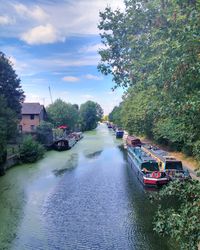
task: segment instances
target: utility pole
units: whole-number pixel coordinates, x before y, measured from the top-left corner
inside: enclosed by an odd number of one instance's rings
[[[50,84],[49,87],[49,92],[52,105],[53,103],[53,101],[51,91]]]

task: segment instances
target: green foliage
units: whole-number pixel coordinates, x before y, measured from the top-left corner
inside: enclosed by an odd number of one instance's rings
[[[196,141],[193,148],[193,152],[197,157],[197,158],[199,161],[200,163],[200,140],[199,140],[197,141]]]
[[[130,133],[146,135],[171,146],[176,149],[181,150],[190,155],[193,154],[199,159],[198,141],[200,140],[200,65],[199,61],[200,53],[199,33],[200,27],[199,16],[200,18],[199,5],[197,1],[177,0],[155,0],[149,1],[143,0],[139,1],[131,0],[125,0],[126,8],[124,12],[116,11],[106,8],[104,12],[100,13],[100,19],[99,26],[102,42],[106,48],[100,51],[101,61],[98,67],[101,72],[106,75],[111,74],[115,83],[114,89],[119,86],[129,87],[124,96],[124,100],[122,104],[121,119],[122,124]]]
[[[0,54],[0,166],[6,159],[6,152],[7,142],[16,132],[21,107],[20,103],[23,101],[24,97],[23,92],[20,85],[20,81],[12,67],[12,63],[5,56],[1,51]]]
[[[200,186],[200,182],[195,180],[191,180],[187,182],[179,182],[181,181],[172,182],[167,186],[162,189],[154,198],[160,200],[161,204],[155,216],[154,226],[154,230],[161,235],[171,237],[175,241],[180,244],[181,249],[186,250],[198,250],[198,244],[200,241]],[[166,202],[168,206],[166,209]],[[171,200],[172,202],[168,202]]]
[[[14,112],[19,115],[21,110],[21,103],[23,102],[24,98],[24,93],[20,85],[20,80],[13,69],[11,61],[3,54],[5,53],[0,52],[0,92],[3,97],[4,97],[8,108],[9,108]]]
[[[49,119],[52,124],[57,127],[61,125],[66,125],[71,129],[73,129],[76,125],[78,122],[79,117],[77,107],[69,103],[67,103],[61,100],[62,99],[57,99],[55,102],[47,107],[47,111]]]
[[[109,120],[108,115],[104,115],[101,120],[102,122],[107,121]]]
[[[38,125],[36,131],[37,135],[37,139],[41,144],[46,145],[46,146],[51,145],[51,144],[53,140],[53,130],[52,132],[53,125],[51,123],[43,121],[44,122],[41,122],[39,126]]]
[[[97,126],[98,121],[100,121],[103,115],[103,111],[100,105],[99,104],[92,101],[87,101],[86,103],[82,104],[81,103],[79,114],[80,112],[80,119],[83,132],[84,131],[95,129]]]
[[[54,139],[58,139],[64,137],[65,135],[65,131],[62,130],[64,129],[55,128],[57,129],[53,129],[53,137]]]
[[[43,156],[45,152],[44,147],[38,142],[31,137],[33,136],[26,136],[23,141],[23,143],[20,148],[20,158],[23,163],[31,163],[35,162],[43,157]]]
[[[118,126],[121,126],[122,124],[121,119],[122,121],[122,114],[121,109],[122,111],[122,107],[120,104],[119,106],[115,106],[111,112],[108,117],[110,122],[112,122]]]

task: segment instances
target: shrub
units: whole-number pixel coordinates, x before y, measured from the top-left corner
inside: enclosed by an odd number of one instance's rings
[[[193,152],[197,160],[200,161],[200,140],[197,140],[194,145],[193,150]]]
[[[180,244],[180,249],[185,250],[197,250],[200,239],[200,220],[199,222],[200,214],[200,182],[196,180],[189,180],[186,182],[175,181],[164,187],[159,193],[154,196],[154,199],[159,200],[160,204],[156,213],[154,221],[154,230],[159,234],[164,237],[168,236],[176,242]]]
[[[53,125],[51,123],[43,121],[37,128],[36,130],[37,134],[37,141],[42,144],[42,145],[47,146],[51,145],[53,141],[53,129],[52,131]]]
[[[32,163],[37,161],[37,160],[42,158],[44,154],[45,150],[43,146],[38,142],[34,140],[31,136],[26,136],[23,141],[22,146],[20,148],[20,158],[23,163]]]

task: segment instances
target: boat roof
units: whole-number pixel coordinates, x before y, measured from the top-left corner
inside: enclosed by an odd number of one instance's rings
[[[131,151],[137,156],[141,163],[148,162],[152,162],[156,163],[156,160],[150,155],[149,155],[145,152],[139,147],[136,147],[132,148],[132,147],[128,149]]]
[[[156,157],[158,157],[161,161],[168,162],[166,161],[181,162],[178,160],[173,156],[169,156],[168,152],[165,151],[160,149],[157,147],[149,145],[144,145],[143,147],[145,148],[152,154]]]

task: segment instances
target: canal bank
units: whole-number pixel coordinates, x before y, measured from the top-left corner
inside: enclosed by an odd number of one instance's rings
[[[69,151],[61,152],[48,152],[45,158],[34,164],[22,165],[9,170],[6,175],[0,179],[0,219],[1,223],[0,232],[0,249],[25,250],[39,249],[52,250],[57,249],[61,250],[88,249],[103,249],[165,250],[172,249],[164,239],[160,239],[152,230],[152,222],[156,207],[150,203],[142,186],[133,175],[127,163],[125,154],[120,146],[122,141],[116,140],[114,136],[104,125],[100,125],[96,130],[86,133],[83,140]]]

